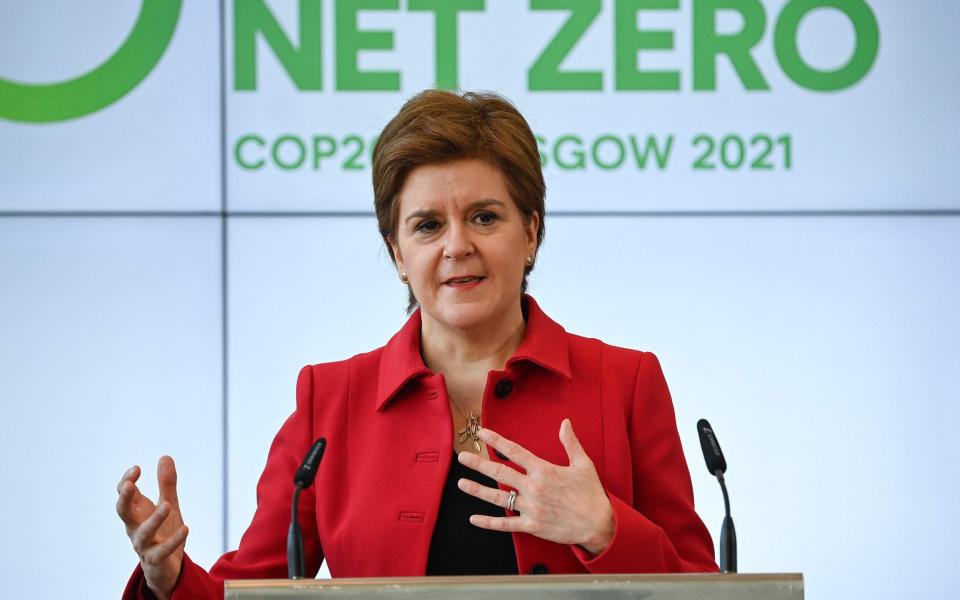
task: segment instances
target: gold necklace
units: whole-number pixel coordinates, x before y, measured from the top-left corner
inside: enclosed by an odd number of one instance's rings
[[[480,441],[478,433],[481,426],[480,417],[472,410],[469,416],[465,415],[455,401],[451,397],[450,402],[467,422],[465,426],[458,431],[457,443],[461,444],[469,438],[472,438],[473,444],[478,453],[481,449]]]

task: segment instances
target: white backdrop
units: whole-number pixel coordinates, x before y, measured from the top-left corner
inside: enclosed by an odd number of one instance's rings
[[[809,598],[957,598],[960,586],[949,572],[960,556],[958,463],[950,443],[960,385],[960,198],[956,165],[960,159],[956,29],[960,7],[940,2],[867,1],[879,29],[879,49],[868,73],[849,87],[827,93],[809,90],[786,76],[774,49],[773,30],[788,1],[762,2],[766,24],[752,54],[770,90],[749,91],[725,57],[718,58],[715,90],[693,90],[693,14],[709,2],[679,2],[676,10],[640,11],[639,29],[674,31],[673,50],[639,52],[642,69],[678,71],[678,91],[617,90],[615,61],[617,10],[631,3],[606,0],[560,69],[601,71],[600,91],[536,91],[526,78],[530,67],[566,20],[568,12],[533,10],[530,2],[486,0],[483,10],[459,14],[458,83],[466,89],[496,89],[516,101],[542,139],[548,188],[547,236],[529,290],[549,314],[571,331],[658,353],[671,387],[700,513],[716,539],[723,513],[720,491],[703,466],[694,428],[697,418],[709,417],[725,451],[743,572],[803,571]],[[154,464],[162,452],[176,457],[191,554],[204,567],[238,543],[255,507],[254,487],[274,433],[292,409],[296,373],[303,364],[343,358],[382,345],[404,320],[405,296],[376,232],[369,181],[369,141],[410,94],[435,84],[433,16],[396,1],[396,10],[360,11],[358,28],[393,31],[393,49],[360,51],[359,69],[399,71],[399,89],[354,92],[337,85],[339,39],[350,39],[332,1],[183,3],[170,44],[144,81],[115,103],[76,119],[37,123],[5,118],[11,106],[0,88],[0,399],[4,530],[11,541],[0,553],[0,573],[18,595],[37,597],[52,579],[73,582],[77,599],[118,595],[136,560],[114,511],[116,480],[131,463],[145,466],[144,487],[155,494]],[[0,81],[43,84],[78,76],[106,60],[138,19],[137,3],[104,0],[93,5],[61,1],[0,3]],[[265,5],[293,48],[312,48],[298,10],[320,10],[321,90],[299,89],[264,33],[254,35],[256,89],[239,89],[236,25]],[[839,9],[821,9],[802,20],[797,37],[803,57],[822,71],[837,68],[854,52],[853,26]],[[724,166],[719,147],[710,157],[716,169],[695,169],[700,133],[735,153],[738,139],[790,137],[790,167],[781,144],[772,145],[770,169]],[[613,169],[619,143],[673,135],[674,147],[666,167],[638,169],[632,156]],[[756,16],[719,11],[716,30],[734,34]]]

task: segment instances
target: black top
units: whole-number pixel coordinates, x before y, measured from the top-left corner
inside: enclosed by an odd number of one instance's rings
[[[458,489],[457,482],[460,478],[466,478],[496,489],[496,481],[459,463],[454,453],[444,490],[430,547],[426,575],[485,575],[518,574],[515,550],[511,533],[489,530],[472,525],[469,521],[470,514],[480,514],[503,517],[506,513],[503,509],[466,493]]]

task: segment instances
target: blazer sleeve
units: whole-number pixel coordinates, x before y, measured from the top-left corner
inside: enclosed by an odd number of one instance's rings
[[[286,535],[289,527],[294,475],[312,443],[312,400],[313,378],[312,367],[307,366],[300,371],[297,382],[295,411],[284,423],[272,443],[265,468],[257,484],[257,508],[251,523],[241,539],[239,548],[222,556],[208,572],[196,564],[185,553],[179,578],[172,595],[172,600],[221,600],[224,596],[224,579],[287,578]],[[316,575],[323,558],[316,522],[314,493],[311,487],[301,493],[298,509],[304,540],[306,576],[311,578]],[[142,599],[150,600],[154,597],[147,587],[139,564],[128,583],[123,595],[124,600]]]
[[[592,573],[612,573],[715,572],[719,570],[715,561],[712,538],[694,509],[693,491],[677,428],[671,397],[659,362],[653,353],[641,353],[628,427],[633,469],[633,501],[629,502],[606,490],[615,516],[615,534],[607,549],[596,557],[578,545],[572,549],[584,566]]]

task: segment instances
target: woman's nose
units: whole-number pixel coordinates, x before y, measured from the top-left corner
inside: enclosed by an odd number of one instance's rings
[[[448,227],[445,238],[444,251],[445,258],[456,260],[468,257],[474,253],[474,247],[468,230],[462,223],[455,223]]]

